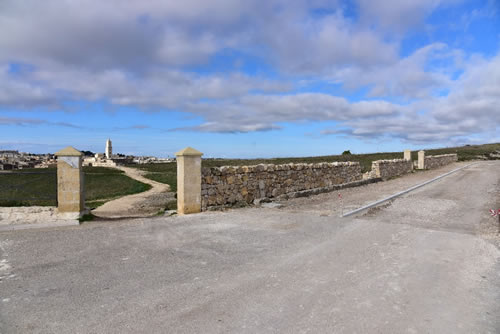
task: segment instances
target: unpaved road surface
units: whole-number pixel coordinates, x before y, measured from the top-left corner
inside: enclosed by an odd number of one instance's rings
[[[288,201],[283,208],[250,208],[185,216],[88,223],[78,227],[0,233],[0,333],[354,333],[500,333],[500,274],[497,221],[489,216],[488,209],[500,206],[500,162],[481,162],[356,217],[339,218],[338,193],[333,193]],[[365,204],[408,187],[461,165],[456,164],[437,171],[416,173],[399,179],[343,191],[344,206]]]
[[[101,206],[93,210],[92,213],[97,216],[103,218],[145,217],[155,215],[159,210],[164,209],[168,200],[172,198],[173,194],[167,193],[170,189],[169,185],[154,181],[146,178],[142,176],[142,171],[138,169],[120,166],[115,168],[124,171],[127,176],[138,181],[148,184],[152,186],[150,190],[140,193],[126,196],[107,202]]]

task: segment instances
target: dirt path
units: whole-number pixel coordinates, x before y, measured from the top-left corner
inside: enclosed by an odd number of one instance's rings
[[[142,217],[145,217],[154,215],[160,210],[165,208],[167,202],[173,198],[173,193],[169,193],[170,188],[169,185],[157,182],[146,178],[141,175],[145,172],[134,168],[122,167],[115,167],[123,171],[124,171],[127,176],[141,182],[151,185],[151,189],[145,192],[126,196],[110,201],[91,211],[96,216],[106,218]]]

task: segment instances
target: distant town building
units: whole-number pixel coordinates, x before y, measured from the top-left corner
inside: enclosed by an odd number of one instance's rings
[[[31,168],[45,168],[49,166],[53,156],[49,154],[36,154],[30,153],[20,152],[13,150],[0,150],[0,170],[20,169]]]
[[[113,155],[112,147],[112,143],[110,139],[107,139],[105,147],[105,153],[96,153],[94,157],[85,157],[83,161],[83,166],[107,167],[115,167],[118,165],[122,165],[126,164],[133,163],[133,157],[124,156],[120,155]]]
[[[12,159],[17,158],[21,155],[20,154],[18,151],[14,150],[3,150],[1,151],[0,152],[0,159]]]
[[[0,163],[0,170],[11,170],[13,169],[13,165],[12,164],[4,163]]]
[[[107,142],[106,140],[105,154],[107,159],[111,159],[112,157],[112,143],[110,139],[108,138]]]

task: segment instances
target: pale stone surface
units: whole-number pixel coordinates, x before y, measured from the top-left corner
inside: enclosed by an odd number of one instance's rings
[[[32,206],[30,207],[0,207],[0,226],[14,225],[49,224],[47,223],[59,222],[69,220],[75,220],[79,217],[72,213],[59,214],[56,207]]]
[[[422,150],[418,152],[418,169],[425,169],[425,151],[422,151]]]
[[[409,150],[404,150],[404,160],[412,160],[411,157],[411,151]]]
[[[202,153],[190,147],[188,147],[176,153],[177,161],[177,211],[180,215],[193,213],[197,213],[201,211],[201,159]]]
[[[58,190],[57,194],[58,198],[58,212],[62,214],[71,213],[77,213],[77,215],[81,215],[84,211],[84,178],[82,166],[82,153],[71,147],[68,147],[56,153],[58,159],[57,170]]]
[[[70,146],[67,147],[55,153],[56,156],[82,156],[82,153],[74,148]]]

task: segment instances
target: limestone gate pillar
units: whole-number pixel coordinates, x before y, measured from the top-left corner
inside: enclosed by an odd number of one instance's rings
[[[422,151],[422,150],[418,152],[418,169],[425,169],[425,151]]]
[[[67,218],[76,219],[82,216],[85,208],[84,187],[84,178],[82,166],[82,158],[83,154],[79,151],[70,146],[54,154],[57,156],[57,187],[58,209],[59,214]]]
[[[196,213],[201,212],[201,159],[202,153],[190,147],[188,147],[176,153],[177,169],[177,213],[181,215],[183,214]]]
[[[411,160],[411,151],[409,150],[404,150],[404,160],[408,160],[407,161]]]

